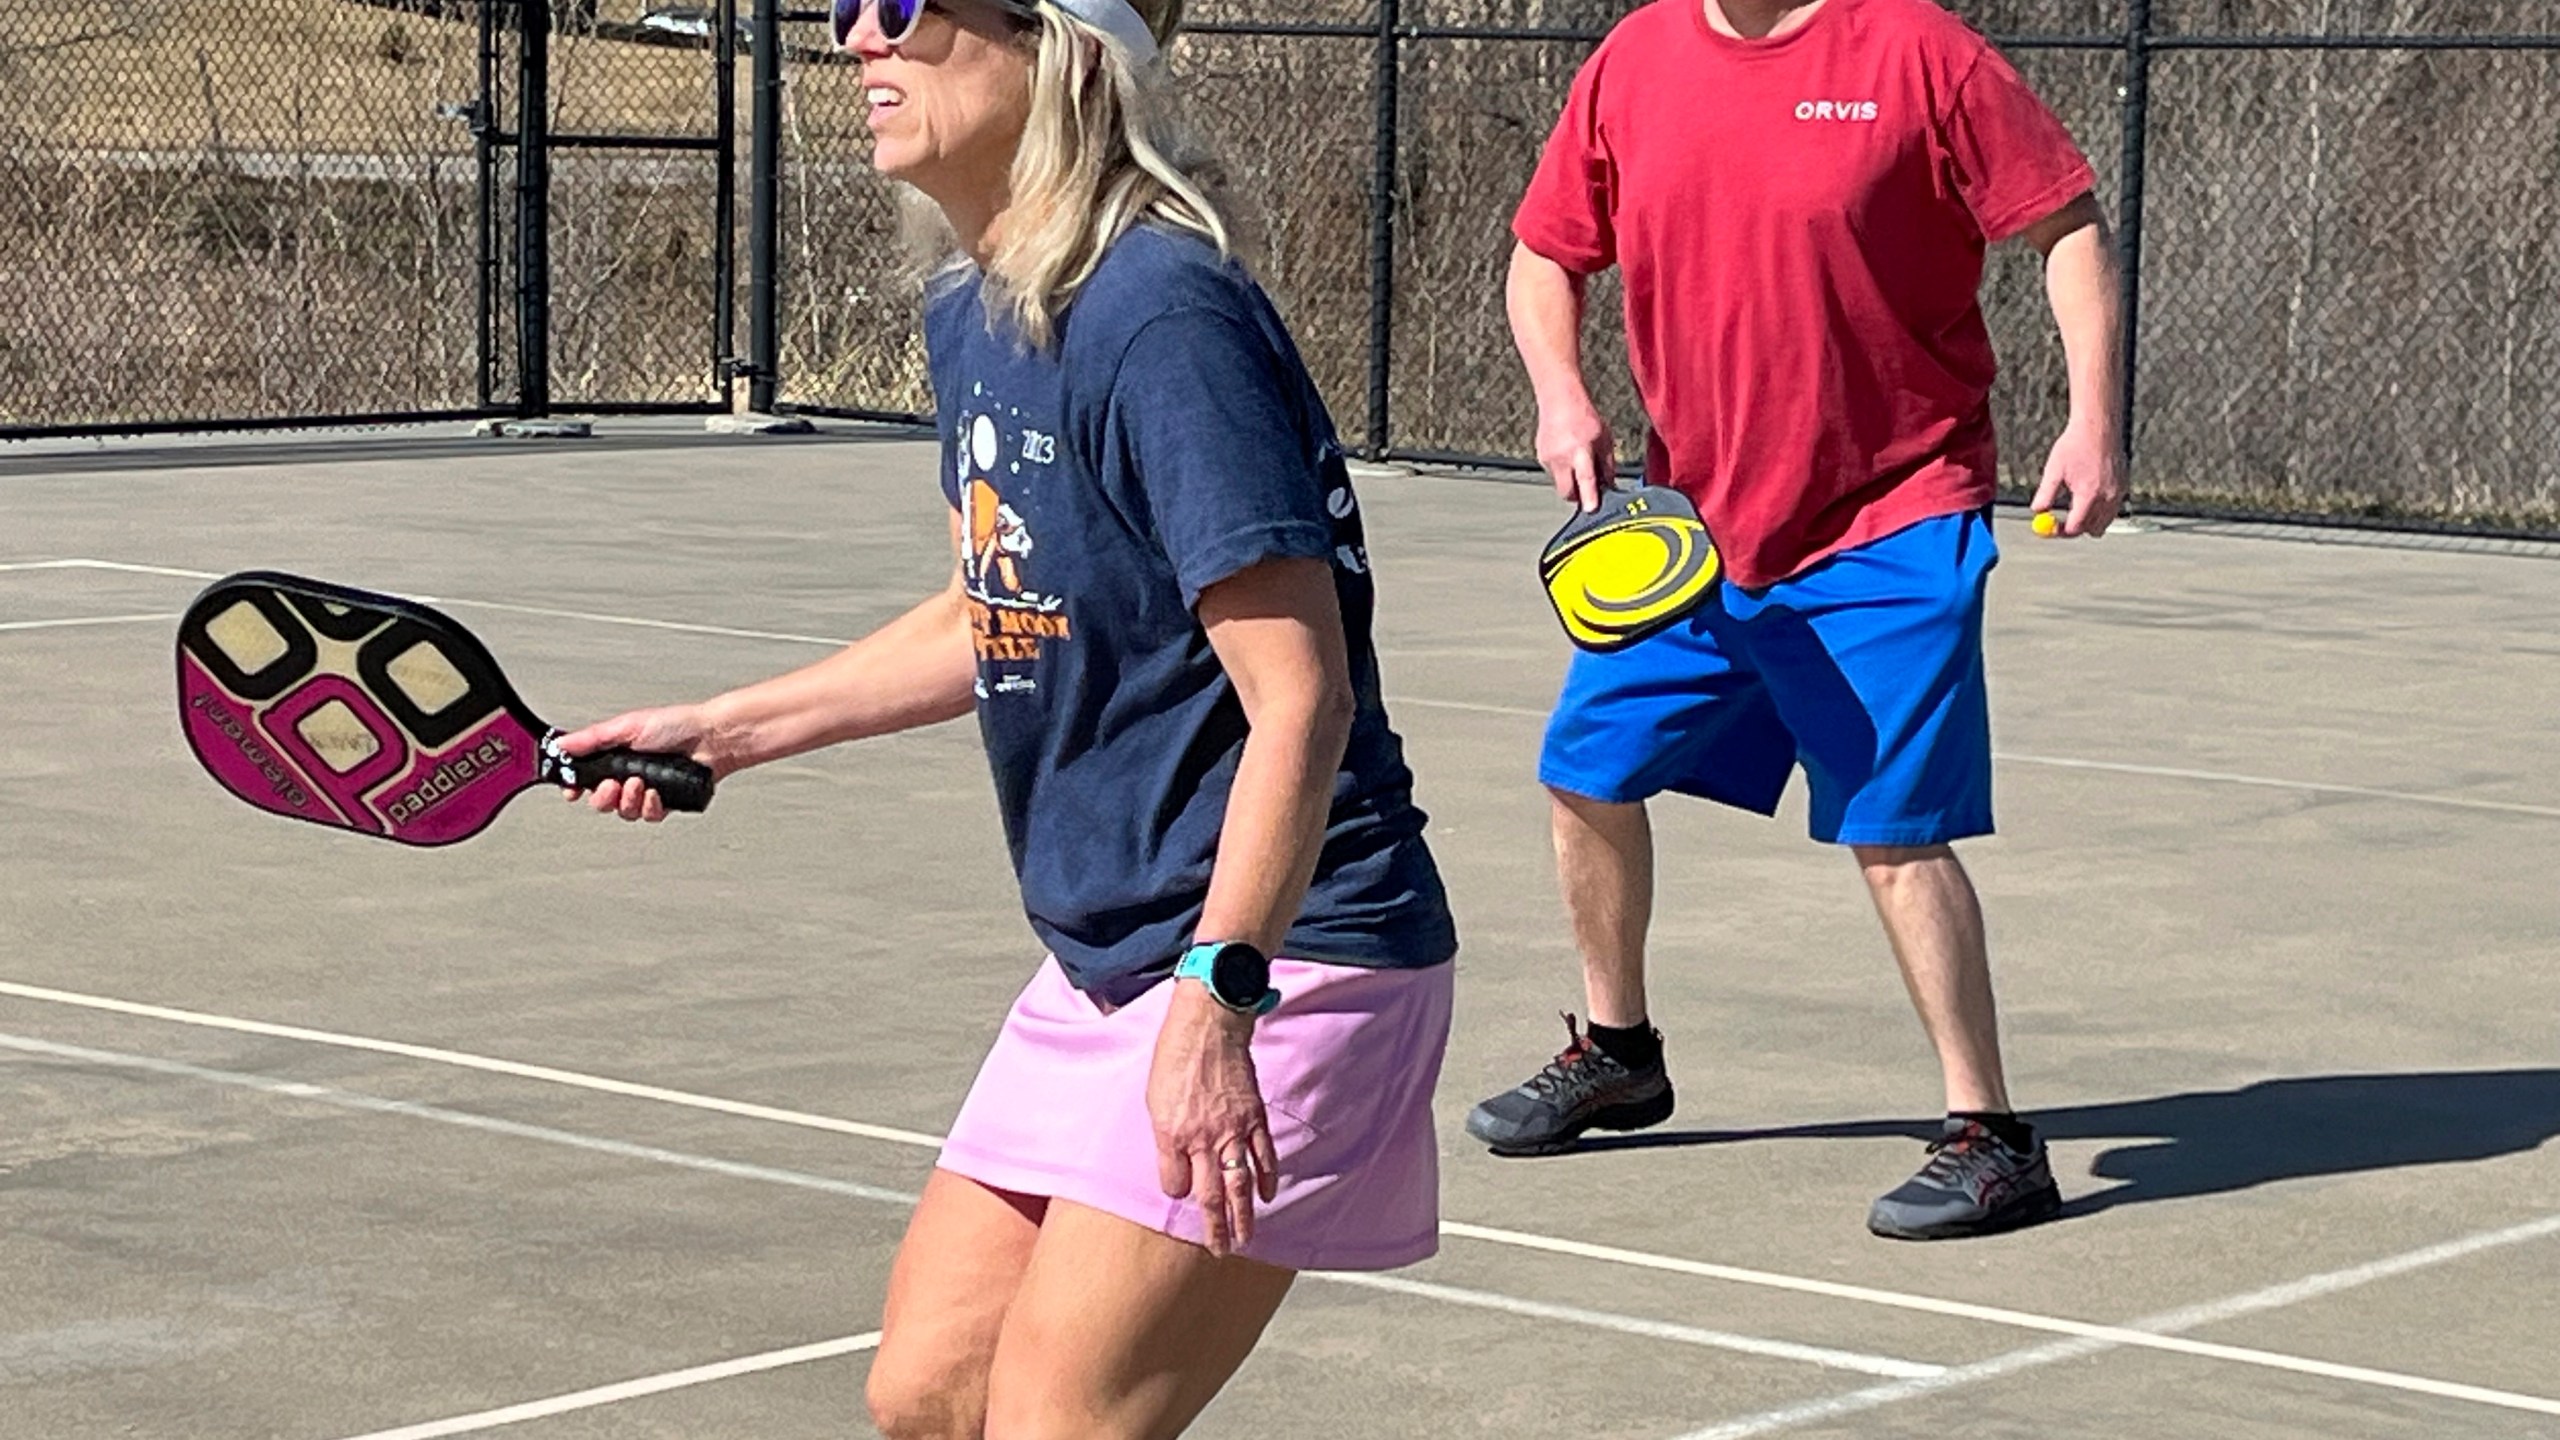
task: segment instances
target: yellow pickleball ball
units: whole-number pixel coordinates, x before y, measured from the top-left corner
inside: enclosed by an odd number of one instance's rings
[[[2041,537],[2051,537],[2060,533],[2060,521],[2053,512],[2036,512],[2031,521],[2031,528],[2034,534]]]

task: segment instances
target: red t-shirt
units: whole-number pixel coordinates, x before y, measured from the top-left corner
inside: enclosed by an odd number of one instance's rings
[[[1513,225],[1524,245],[1578,274],[1621,268],[1631,363],[1654,430],[1644,463],[1649,480],[1675,485],[1699,504],[1737,585],[1765,587],[1823,557],[1928,518],[1984,505],[1995,490],[1995,443],[1988,401],[1996,364],[1977,296],[1987,244],[2012,236],[2093,188],[2094,172],[2061,123],[1986,40],[1930,0],[1829,0],[1796,31],[1744,41],[1713,30],[1701,0],[1658,0],[1624,19],[1582,69]]]

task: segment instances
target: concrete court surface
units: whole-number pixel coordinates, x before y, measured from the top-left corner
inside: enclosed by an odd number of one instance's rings
[[[1921,1161],[1935,1075],[1852,867],[1805,841],[1800,791],[1774,823],[1679,801],[1661,807],[1655,996],[1683,1099],[1668,1128],[1551,1160],[1496,1162],[1463,1140],[1464,1110],[1546,1058],[1578,1000],[1532,769],[1542,714],[1567,655],[1529,564],[1559,513],[1537,486],[1383,473],[1365,478],[1387,676],[1466,942],[1456,1031],[1440,1095],[1448,1237],[1438,1259],[1376,1283],[1307,1278],[1199,1436],[1441,1436],[2560,1437],[2560,765],[2560,568],[2547,553],[2442,553],[2171,524],[2088,543],[2038,542],[2007,516],[1991,621],[2002,835],[1965,846],[1991,919],[2017,1093],[2053,1137],[2069,1218],[2000,1240],[1912,1247],[1868,1238],[1863,1207]],[[409,438],[18,448],[0,454],[0,1438],[813,1437],[868,1433],[858,1399],[890,1254],[940,1133],[1035,950],[1013,899],[974,732],[965,724],[824,754],[738,779],[706,818],[629,831],[535,794],[468,846],[412,852],[254,814],[197,773],[172,720],[169,620],[208,574],[267,566],[451,601],[553,721],[698,694],[796,665],[896,614],[949,566],[931,449],[909,440],[718,441],[634,426],[558,446]]]

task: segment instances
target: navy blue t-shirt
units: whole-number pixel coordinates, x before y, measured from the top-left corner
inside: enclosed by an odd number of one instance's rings
[[[1028,919],[1080,990],[1122,1005],[1166,977],[1195,934],[1248,725],[1238,697],[1193,610],[1203,590],[1266,559],[1327,558],[1333,566],[1357,707],[1314,880],[1281,951],[1293,957],[1384,968],[1422,968],[1451,959],[1456,936],[1398,740],[1385,715],[1371,634],[1374,588],[1344,457],[1315,388],[1270,302],[1242,271],[1193,238],[1141,227],[1117,241],[1067,311],[1057,343],[1041,353],[989,322],[976,275],[949,282],[927,301],[926,332],[943,445],[942,488],[963,521],[962,569],[976,633],[978,714]]]

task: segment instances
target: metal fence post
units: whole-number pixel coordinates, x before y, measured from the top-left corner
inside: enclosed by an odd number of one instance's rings
[[[751,46],[754,66],[750,191],[749,280],[749,352],[745,368],[749,381],[749,408],[757,414],[772,414],[776,405],[779,358],[778,259],[780,138],[783,119],[782,45],[779,0],[754,0]]]
[[[518,417],[526,419],[546,418],[550,410],[549,150],[548,81],[551,0],[519,0],[519,65],[517,147],[517,261]]]
[[[476,64],[478,88],[470,116],[477,182],[475,279],[477,311],[475,334],[477,350],[476,403],[483,411],[493,407],[497,364],[495,311],[500,263],[496,245],[496,173],[499,34],[496,5],[484,4],[479,8]]]
[[[1382,458],[1390,447],[1390,389],[1395,263],[1394,233],[1399,152],[1400,0],[1379,0],[1375,72],[1376,121],[1371,201],[1370,317],[1366,449],[1370,458]]]
[[[2140,285],[2144,230],[2144,187],[2147,158],[2148,98],[2151,62],[2152,0],[2128,0],[2125,39],[2121,227],[2123,367],[2119,440],[2129,466],[2133,456],[2140,321]]]
[[[737,44],[737,0],[717,0],[714,22],[719,27],[714,47],[716,130],[713,260],[714,277],[713,374],[723,408],[734,407],[736,248],[735,167],[736,163],[735,68]]]

